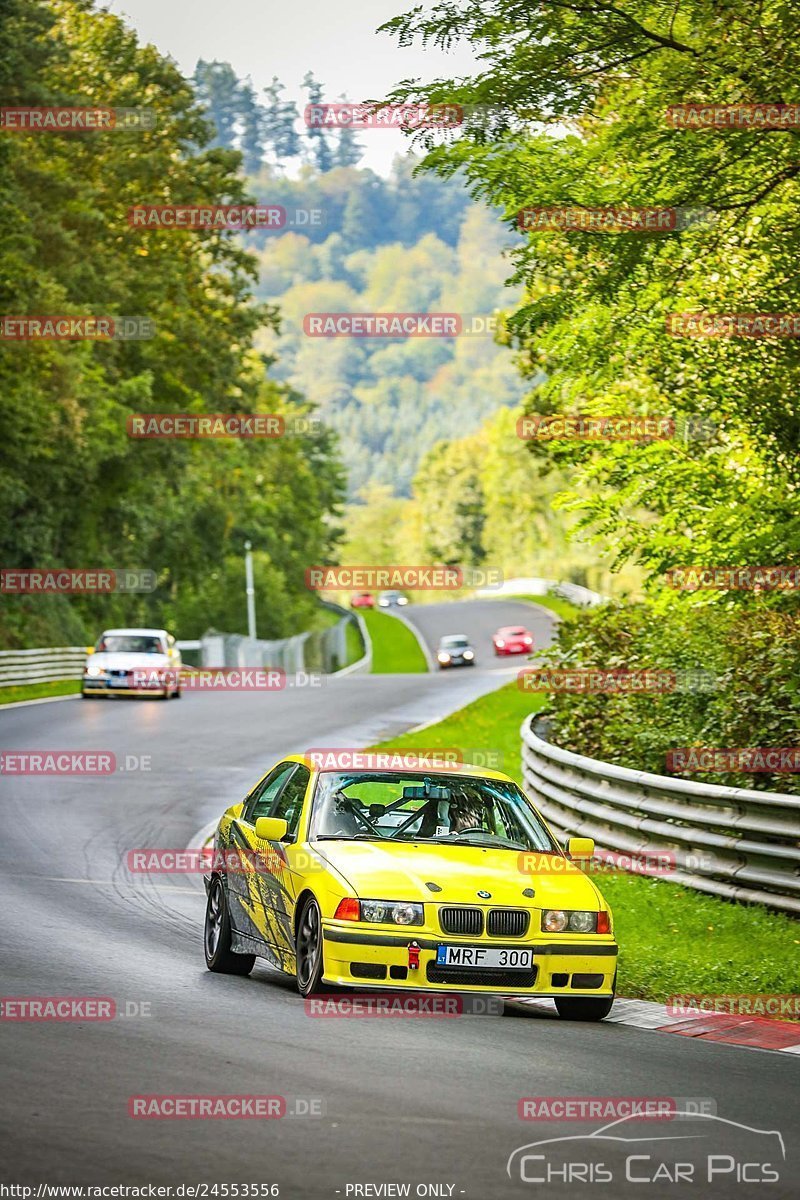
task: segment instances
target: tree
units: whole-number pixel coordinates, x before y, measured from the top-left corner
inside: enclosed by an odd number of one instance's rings
[[[334,164],[333,155],[330,146],[328,130],[309,122],[306,135],[310,161],[315,165],[320,172],[328,172]],[[323,103],[323,86],[315,78],[310,70],[304,77],[302,85],[306,91],[309,106],[318,106]]]
[[[192,79],[198,99],[205,107],[216,131],[216,135],[211,144],[233,149],[237,146],[238,124],[242,115],[242,91],[240,82],[230,64],[215,60],[211,62],[199,59]]]

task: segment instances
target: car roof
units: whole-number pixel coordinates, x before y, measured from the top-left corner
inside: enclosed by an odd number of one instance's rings
[[[101,636],[114,635],[128,635],[167,636],[167,630],[162,628],[140,628],[115,628],[103,630]]]
[[[440,641],[454,639],[470,641],[467,635],[462,633],[456,633],[454,634],[446,634],[441,636]]]
[[[279,762],[294,762],[302,764],[319,774],[333,773],[374,775],[381,774],[393,775],[401,771],[411,774],[443,774],[457,776],[478,776],[506,782],[514,782],[507,774],[487,768],[464,764],[460,766],[452,766],[448,763],[446,767],[437,769],[429,765],[412,765],[393,768],[319,768],[309,763],[307,757],[300,755],[287,755]],[[369,753],[402,756],[402,749],[394,750],[390,749],[374,751],[359,751],[359,753]]]
[[[513,625],[501,627],[497,630],[497,633],[503,633],[528,632],[525,626],[517,624],[519,625]]]

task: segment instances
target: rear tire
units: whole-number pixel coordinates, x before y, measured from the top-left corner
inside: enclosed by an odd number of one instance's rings
[[[296,981],[298,990],[304,997],[315,993],[321,982],[324,970],[323,936],[320,909],[314,897],[309,897],[298,918],[295,942],[296,958]]]
[[[212,972],[244,976],[249,975],[255,963],[255,955],[234,953],[231,948],[231,927],[226,895],[221,879],[217,876],[212,879],[209,888],[204,931],[204,948],[207,968]]]
[[[598,998],[584,998],[563,996],[555,998],[556,1008],[561,1019],[577,1021],[599,1021],[608,1016],[611,1011],[614,1001],[614,997]]]

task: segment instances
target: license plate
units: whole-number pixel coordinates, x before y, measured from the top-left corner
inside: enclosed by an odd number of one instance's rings
[[[464,946],[450,946],[440,945],[437,949],[437,966],[484,969],[488,968],[523,969],[532,967],[532,949],[504,949]]]

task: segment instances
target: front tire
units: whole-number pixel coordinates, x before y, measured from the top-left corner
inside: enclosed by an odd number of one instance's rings
[[[586,1022],[603,1020],[610,1013],[614,1002],[614,997],[598,998],[585,998],[563,996],[554,998],[560,1019]]]
[[[296,981],[298,990],[304,997],[315,993],[321,982],[324,969],[322,922],[319,906],[313,897],[309,897],[303,907],[298,920],[295,942],[296,956]]]
[[[204,930],[204,948],[207,967],[211,972],[245,976],[250,974],[255,962],[255,955],[234,953],[231,948],[231,927],[226,895],[221,879],[217,876],[212,879],[209,887]]]

